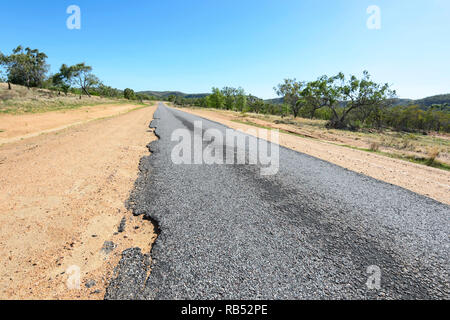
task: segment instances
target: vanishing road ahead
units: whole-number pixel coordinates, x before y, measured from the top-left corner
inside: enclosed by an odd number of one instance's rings
[[[401,188],[361,175],[312,157],[280,147],[280,170],[274,176],[261,176],[257,165],[176,165],[171,160],[172,149],[179,141],[171,141],[171,134],[178,128],[189,129],[193,135],[194,121],[202,120],[203,130],[214,128],[225,133],[225,126],[159,104],[153,124],[160,139],[149,146],[153,154],[141,160],[141,173],[130,200],[130,205],[136,214],[144,214],[159,224],[160,234],[153,248],[151,265],[139,249],[126,250],[118,267],[118,275],[108,287],[106,299],[250,299],[389,298],[450,298],[449,281],[449,206]],[[381,271],[381,289],[367,286],[369,265]]]

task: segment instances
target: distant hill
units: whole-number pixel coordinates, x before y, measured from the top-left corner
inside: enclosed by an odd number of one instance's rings
[[[415,104],[417,104],[421,106],[424,106],[429,107],[434,104],[446,104],[444,103],[450,104],[450,94],[444,94],[440,95],[437,95],[418,100],[415,101]]]
[[[192,94],[187,94],[182,92],[176,91],[142,91],[138,93],[141,93],[146,94],[154,96],[158,98],[166,98],[170,96],[171,95],[173,95],[186,98],[200,98],[205,97],[209,95],[208,93]]]
[[[264,102],[272,104],[282,104],[284,99],[285,98],[276,98],[272,99],[268,99],[264,100]]]
[[[415,100],[411,99],[394,99],[394,106],[401,106],[401,105],[405,106],[416,105],[420,107],[421,109],[425,110],[429,109],[432,105],[438,105],[449,104],[450,106],[450,94],[440,94],[442,95],[437,95]]]
[[[393,100],[393,106],[404,106],[413,105],[415,104],[415,100],[411,99],[408,99],[396,98],[394,99]]]

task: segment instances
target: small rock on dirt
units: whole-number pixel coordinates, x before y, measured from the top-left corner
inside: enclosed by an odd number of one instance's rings
[[[118,232],[121,233],[125,231],[126,222],[126,218],[124,217],[123,217],[118,228]]]
[[[103,253],[108,254],[114,250],[117,246],[116,244],[115,244],[111,241],[105,241],[101,250]]]
[[[95,286],[96,284],[97,283],[93,280],[88,280],[90,281],[87,281],[85,285],[87,288],[91,288]]]

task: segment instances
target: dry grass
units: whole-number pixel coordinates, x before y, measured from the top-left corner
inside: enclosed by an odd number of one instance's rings
[[[370,149],[372,151],[379,151],[380,145],[378,142],[374,141],[373,140],[370,144],[369,150]]]
[[[438,147],[434,146],[435,147],[430,148],[428,152],[428,160],[430,164],[433,164],[440,153],[440,149]]]
[[[28,89],[22,86],[12,85],[12,90],[8,90],[8,86],[4,83],[0,83],[0,113],[15,114],[34,113],[77,108],[83,106],[95,105],[111,103],[125,103],[130,101],[125,100],[111,99],[93,96],[90,97],[84,96],[80,99],[78,95],[71,94],[65,95],[62,92],[59,96],[57,92],[44,89],[34,88]]]

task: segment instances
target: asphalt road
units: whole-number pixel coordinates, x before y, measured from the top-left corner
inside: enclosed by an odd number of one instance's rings
[[[125,251],[117,270],[117,275],[107,290],[106,299],[356,299],[410,298],[415,299],[450,298],[449,279],[449,206],[409,191],[350,171],[304,154],[280,147],[280,171],[274,176],[260,176],[260,165],[198,165],[173,164],[170,153],[178,141],[171,141],[171,136],[175,129],[182,128],[192,131],[194,121],[202,120],[203,130],[214,128],[225,133],[226,126],[160,105],[151,126],[155,128],[160,139],[150,145],[152,155],[141,160],[141,173],[128,204],[136,214],[144,214],[159,225],[160,233],[151,254],[152,260],[135,248]],[[380,288],[366,286],[368,266],[377,266],[381,272]]]

